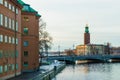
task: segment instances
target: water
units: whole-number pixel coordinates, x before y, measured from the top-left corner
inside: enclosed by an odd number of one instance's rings
[[[85,64],[79,65],[81,64],[77,65],[79,64],[75,65],[67,65],[65,69],[54,78],[53,80],[120,80],[120,63],[108,63],[110,64],[106,63],[97,63],[93,64]]]

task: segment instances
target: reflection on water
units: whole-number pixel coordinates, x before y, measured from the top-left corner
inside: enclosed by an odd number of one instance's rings
[[[67,65],[67,66],[61,73],[56,76],[53,80],[120,80],[120,74],[119,76],[120,72],[120,63],[110,63],[112,64],[104,63],[100,63],[96,64],[89,64],[75,65]]]

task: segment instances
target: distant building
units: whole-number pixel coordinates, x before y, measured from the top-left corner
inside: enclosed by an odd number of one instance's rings
[[[76,53],[74,54],[79,55],[85,55],[98,54],[110,54],[109,45],[97,44],[91,44],[90,41],[90,37],[89,28],[87,24],[85,28],[84,39],[84,45],[80,45],[76,46],[76,52],[75,50]]]
[[[109,54],[109,50],[107,45],[104,45],[100,44],[102,45],[98,44],[90,44],[86,45],[79,45],[76,47],[76,51],[77,55],[90,55],[93,54],[91,55],[100,54]]]
[[[112,47],[110,51],[111,51],[111,53],[116,55],[120,55],[120,47]]]

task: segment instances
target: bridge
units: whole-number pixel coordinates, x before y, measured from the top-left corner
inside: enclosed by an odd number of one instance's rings
[[[73,62],[73,63],[78,60],[91,60],[98,61],[107,62],[111,60],[120,60],[120,55],[83,55],[77,56],[73,55],[71,56],[50,56],[46,59],[50,60],[54,60],[65,61]]]

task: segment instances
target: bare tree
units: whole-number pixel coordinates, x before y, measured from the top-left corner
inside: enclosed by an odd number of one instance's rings
[[[40,20],[39,33],[39,46],[40,54],[42,57],[44,51],[47,55],[48,57],[48,50],[51,49],[52,41],[53,39],[52,38],[46,30],[46,24],[41,18]]]

